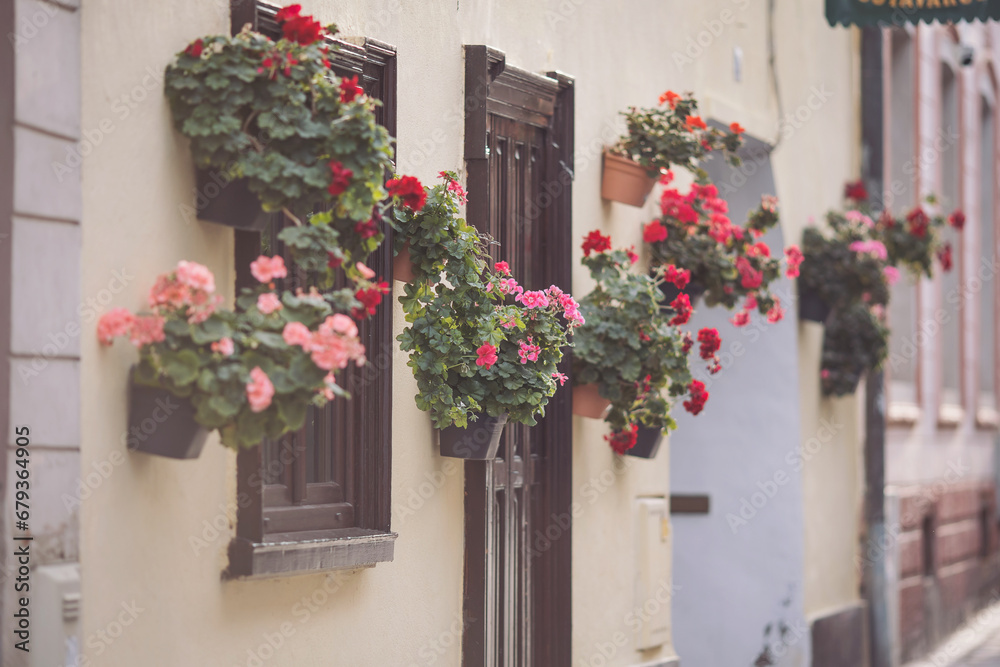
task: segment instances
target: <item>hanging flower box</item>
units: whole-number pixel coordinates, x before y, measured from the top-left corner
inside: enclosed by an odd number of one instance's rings
[[[574,386],[572,395],[573,401],[573,414],[581,417],[593,419],[604,419],[613,403],[600,395],[598,383],[589,383]]]
[[[396,249],[408,244],[415,279],[400,299],[408,324],[398,338],[417,382],[416,406],[430,413],[434,425],[441,431],[441,455],[474,458],[492,457],[504,422],[509,421],[533,426],[560,385],[568,378],[557,370],[572,331],[582,323],[575,300],[554,285],[543,291],[525,290],[514,277],[508,262],[492,262],[486,250],[489,241],[457,215],[464,193],[452,172],[441,172],[442,183],[424,190],[420,208],[404,205],[395,209]]]
[[[129,450],[176,459],[195,459],[199,457],[210,432],[195,420],[195,410],[189,399],[176,397],[165,389],[138,384],[135,380],[135,366],[129,376],[128,430],[129,436]]]
[[[830,315],[831,309],[829,305],[824,299],[818,291],[802,287],[800,283],[798,299],[799,320],[821,323],[825,323]]]
[[[196,199],[196,209],[198,219],[215,223],[247,231],[259,231],[265,228],[271,217],[262,209],[260,199],[249,188],[250,179],[242,178],[231,179],[227,181],[214,178],[211,171],[207,169],[196,169],[196,184],[198,195]]]
[[[497,417],[481,416],[475,421],[470,420],[467,427],[461,427],[453,425],[439,430],[440,450],[441,456],[469,460],[492,460],[496,458],[503,431],[508,419],[508,414],[503,414]]]
[[[625,157],[606,151],[603,156],[602,188],[601,193],[602,198],[637,207],[642,207],[656,183],[656,178],[649,175],[646,169],[639,164]]]
[[[655,458],[664,439],[664,433],[662,429],[658,428],[652,428],[641,425],[640,424],[636,434],[636,442],[633,447],[625,451],[625,455],[638,458],[649,459]]]
[[[199,38],[185,48],[166,69],[164,85],[176,129],[189,140],[198,183],[197,210],[200,219],[241,229],[261,229],[268,213],[283,213],[291,222],[300,223],[316,210],[336,210],[333,220],[347,262],[363,260],[383,239],[373,211],[385,197],[384,176],[391,169],[392,141],[387,130],[376,122],[375,109],[377,101],[367,96],[355,77],[339,79],[330,71],[332,32],[310,17],[301,15],[299,4],[281,9],[275,17],[284,34],[278,41],[246,28],[235,36],[218,35]],[[222,173],[234,180],[223,187],[209,175]]]
[[[689,321],[693,311],[686,294],[676,297],[669,308],[660,307],[659,283],[668,279],[666,269],[660,266],[650,274],[633,272],[631,268],[639,259],[633,250],[613,250],[610,238],[595,230],[584,237],[582,262],[589,270],[597,286],[581,302],[580,309],[585,321],[575,334],[574,367],[574,414],[605,420],[612,430],[605,438],[615,453],[654,457],[664,432],[677,427],[670,413],[675,402],[680,401],[685,409],[695,415],[701,412],[709,396],[704,383],[692,377],[688,359],[696,339],[680,328]],[[699,357],[706,362],[710,373],[718,372],[721,340],[716,329],[704,328],[697,335]],[[668,278],[680,283],[679,290],[688,286],[688,273],[672,271]]]

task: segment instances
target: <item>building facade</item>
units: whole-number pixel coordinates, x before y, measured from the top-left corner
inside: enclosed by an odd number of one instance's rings
[[[0,57],[0,268],[0,322],[0,426],[8,435],[2,524],[9,543],[15,532],[20,437],[30,438],[33,600],[34,624],[31,655],[17,649],[16,621],[4,625],[4,665],[393,665],[579,665],[594,667],[755,664],[856,666],[859,653],[837,654],[835,646],[864,646],[866,622],[858,564],[863,532],[863,396],[827,401],[818,394],[822,326],[795,322],[793,284],[778,285],[789,318],[736,330],[716,308],[698,311],[695,323],[718,327],[725,343],[706,412],[681,418],[678,432],[652,461],[615,456],[604,441],[604,422],[570,417],[569,388],[554,398],[546,424],[519,440],[503,473],[439,456],[430,419],[415,406],[416,383],[395,341],[403,326],[399,282],[369,334],[370,369],[356,378],[348,430],[331,439],[330,460],[357,456],[353,466],[304,463],[281,482],[292,496],[320,483],[345,493],[314,516],[292,515],[254,491],[252,473],[271,461],[269,453],[237,454],[211,439],[197,461],[172,461],[129,451],[126,418],[131,347],[98,345],[95,320],[112,307],[141,308],[154,278],[186,258],[209,266],[230,303],[256,240],[197,219],[196,207],[222,193],[227,184],[197,179],[186,142],[175,130],[163,92],[163,70],[192,39],[251,25],[272,30],[275,7],[250,0],[16,1],[0,17],[7,39]],[[601,154],[624,129],[620,110],[653,104],[664,90],[694,91],[706,119],[743,124],[750,139],[741,169],[708,165],[735,217],[766,193],[781,201],[781,225],[768,240],[775,249],[798,242],[805,226],[839,204],[843,185],[862,169],[859,31],[827,26],[822,3],[683,2],[585,3],[580,0],[314,1],[303,10],[340,27],[339,71],[358,74],[382,104],[380,120],[396,136],[396,168],[430,184],[440,170],[455,170],[470,189],[469,219],[502,239],[509,230],[490,206],[507,191],[481,178],[485,168],[528,179],[524,218],[536,204],[553,235],[543,249],[509,245],[581,297],[593,286],[580,260],[579,240],[593,228],[611,234],[616,246],[642,246],[641,225],[654,215],[654,201],[636,209],[600,199]],[[946,347],[925,347],[912,359],[912,401],[901,394],[906,372],[891,369],[889,479],[901,509],[943,480],[952,457],[972,469],[929,503],[935,524],[955,535],[934,548],[941,568],[971,560],[970,534],[994,536],[992,470],[992,373],[982,373],[982,341],[996,339],[986,320],[965,307],[957,334],[962,374],[942,380]],[[988,28],[972,31],[977,71],[956,68],[960,102],[950,112],[969,128],[955,172],[981,174],[980,133],[993,126],[968,100],[988,99],[979,80],[993,82]],[[970,602],[989,568],[979,563],[957,584],[915,581],[908,550],[929,511],[922,510],[900,534],[900,633],[918,651],[914,596],[959,589]],[[983,251],[979,219],[997,210],[984,185],[964,177],[947,188],[933,170],[921,169],[912,189],[963,197],[970,221],[961,245],[961,276],[970,276]],[[919,28],[912,62],[912,145],[936,138],[937,71],[917,74],[917,54],[955,38],[946,28]],[[16,556],[6,556],[1,598],[8,622],[18,611]],[[955,426],[926,420],[940,406],[961,406]],[[344,530],[351,540],[308,540],[303,532]],[[923,309],[941,298],[930,284],[913,289]],[[918,406],[924,416],[897,426],[898,405]],[[392,259],[383,253],[372,264],[388,278]]]

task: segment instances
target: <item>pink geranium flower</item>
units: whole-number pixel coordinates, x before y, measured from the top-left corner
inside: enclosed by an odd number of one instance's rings
[[[140,316],[135,318],[130,332],[130,340],[133,345],[137,347],[142,347],[149,344],[165,340],[164,325],[165,321],[164,318],[158,315],[151,315],[147,316]]]
[[[287,270],[282,256],[269,257],[262,255],[255,260],[250,264],[251,272],[255,279],[262,283],[269,283],[276,279],[287,277]]]
[[[211,350],[214,352],[218,352],[224,356],[231,356],[234,352],[234,343],[232,338],[224,337],[218,341],[211,343]]]
[[[259,367],[255,367],[250,373],[251,379],[246,386],[246,394],[252,411],[256,413],[262,412],[270,406],[275,390],[273,385],[266,373]]]
[[[312,341],[312,332],[303,324],[299,322],[290,322],[284,326],[283,334],[283,338],[286,344],[291,345],[298,345],[309,351]]]
[[[355,267],[361,274],[364,279],[370,280],[376,276],[376,272],[371,269],[361,262],[357,262]]]
[[[98,322],[97,329],[98,341],[103,345],[111,345],[115,337],[126,335],[129,333],[136,318],[126,308],[115,308],[110,311],[102,315]]]
[[[182,284],[197,290],[201,290],[210,294],[215,291],[215,285],[214,276],[208,268],[200,264],[183,260],[178,263],[176,270],[177,281]]]
[[[263,314],[267,315],[282,309],[283,306],[278,296],[272,292],[260,294],[257,301],[257,307]]]
[[[787,265],[786,274],[787,278],[794,278],[799,276],[801,263],[805,260],[803,254],[797,245],[793,245],[786,248],[785,253]]]
[[[478,357],[476,361],[476,365],[489,368],[498,361],[497,348],[491,344],[485,343],[476,350]]]

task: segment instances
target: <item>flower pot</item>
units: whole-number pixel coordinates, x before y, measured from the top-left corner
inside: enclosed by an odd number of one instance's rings
[[[658,179],[649,176],[645,168],[629,159],[611,153],[605,152],[603,156],[602,198],[638,207],[643,206]]]
[[[440,455],[447,457],[469,460],[491,460],[495,458],[498,450],[503,430],[508,418],[507,414],[503,414],[498,417],[492,417],[481,414],[476,422],[471,421],[466,428],[452,426],[439,430],[440,442]]]
[[[656,428],[651,428],[639,425],[637,433],[636,444],[631,448],[625,452],[626,455],[646,459],[651,459],[655,457],[664,438],[662,429]]]
[[[594,419],[603,419],[607,414],[611,405],[611,401],[601,396],[596,382],[582,385],[575,385],[572,390],[572,411],[574,415]]]
[[[402,282],[412,282],[415,278],[410,252],[410,245],[408,240],[399,252],[393,259],[393,276],[394,280]]]
[[[691,303],[692,307],[696,306],[698,301],[705,292],[707,288],[697,283],[691,282],[682,290],[678,289],[673,283],[665,281],[658,286],[663,296],[661,304],[668,307],[682,292],[688,295]]]
[[[137,384],[130,374],[128,418],[128,446],[130,450],[176,459],[195,459],[200,455],[209,432],[194,420],[195,409],[189,400],[180,398],[163,389]]]
[[[830,307],[821,297],[818,293],[812,290],[800,288],[798,307],[800,320],[825,323],[829,316],[831,311]]]
[[[208,169],[197,169],[196,174],[196,203],[197,217],[201,220],[207,221],[249,231],[259,231],[265,228],[271,215],[262,210],[259,198],[248,187],[248,179],[241,178],[229,180],[220,172],[214,172]]]

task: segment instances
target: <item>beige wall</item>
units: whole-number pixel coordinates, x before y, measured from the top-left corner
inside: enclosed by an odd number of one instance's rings
[[[220,582],[231,525],[236,457],[212,441],[197,462],[178,462],[131,456],[87,499],[81,514],[85,650],[102,665],[137,665],[161,655],[161,664],[246,665],[249,654],[290,629],[266,665],[457,665],[462,598],[462,471],[434,453],[429,420],[413,406],[414,383],[401,355],[395,358],[393,504],[396,509],[430,473],[446,472],[444,486],[413,515],[394,511],[393,529],[399,533],[394,561],[363,571],[254,582]],[[443,0],[432,2],[305,1],[305,9],[340,25],[343,34],[372,36],[399,48],[399,168],[429,182],[440,169],[462,169],[463,43],[485,43],[505,51],[511,64],[538,72],[556,68],[576,76],[576,180],[574,190],[574,245],[591,228],[612,232],[616,245],[641,245],[640,227],[653,213],[600,200],[600,150],[621,128],[617,112],[629,104],[653,104],[663,89],[692,90],[706,102],[705,111],[726,122],[739,119],[751,133],[772,142],[777,133],[777,106],[768,84],[765,4],[743,0],[715,3],[636,1],[626,11],[616,3]],[[110,0],[83,11],[83,129],[93,129],[108,119],[113,125],[84,166],[83,295],[94,294],[123,265],[134,277],[111,305],[140,308],[153,277],[185,258],[207,263],[220,278],[233,275],[231,232],[211,224],[185,222],[178,206],[192,202],[192,169],[184,143],[173,131],[158,81],[133,108],[122,107],[119,98],[142,86],[147,70],[159,74],[175,52],[199,35],[228,30],[227,2]],[[787,134],[773,159],[787,242],[795,242],[806,219],[837,203],[842,182],[856,173],[857,115],[856,46],[851,32],[824,25],[821,0],[811,0],[779,11],[777,22],[779,72],[786,113],[808,104],[812,86],[825,85],[836,93]],[[574,433],[574,499],[583,509],[574,527],[574,664],[588,661],[626,625],[632,607],[634,507],[638,495],[668,496],[669,451],[665,446],[656,460],[616,468],[599,423],[577,421]],[[124,345],[100,350],[91,328],[82,339],[82,469],[124,450],[125,373],[135,354]],[[855,508],[839,502],[849,493],[806,472],[806,530],[837,512],[838,539],[845,540]],[[830,593],[818,576],[808,577],[806,598],[818,607],[855,593],[844,574]],[[855,474],[850,425],[843,444],[829,450],[835,476],[847,486]],[[133,600],[143,610],[123,635],[107,647],[97,636]],[[606,664],[629,665],[673,655],[671,647],[639,654],[629,638]],[[681,65],[675,56],[708,23],[718,31],[703,54]],[[822,572],[832,551],[819,542],[807,548],[807,567]],[[744,50],[743,82],[731,77],[733,46]],[[615,481],[597,494],[591,481],[609,470]],[[818,367],[818,348],[799,355],[804,368]],[[580,267],[573,280],[581,296],[591,285]],[[223,529],[214,538],[206,527],[218,518]],[[209,537],[207,547],[192,544],[191,537]],[[302,603],[316,594],[315,611]],[[817,427],[804,418],[804,435]]]

